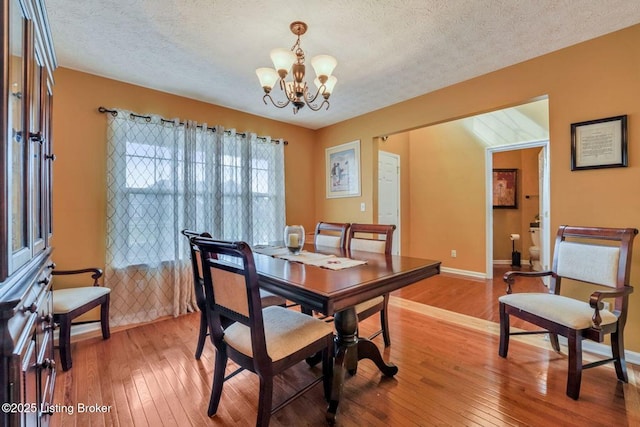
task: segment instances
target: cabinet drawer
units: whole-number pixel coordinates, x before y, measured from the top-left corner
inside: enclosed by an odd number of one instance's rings
[[[23,357],[21,367],[22,392],[20,398],[17,399],[18,405],[23,407],[18,407],[18,412],[21,412],[22,426],[36,426],[39,418],[39,394],[37,377],[38,371],[36,352],[36,344],[34,340],[31,340]]]

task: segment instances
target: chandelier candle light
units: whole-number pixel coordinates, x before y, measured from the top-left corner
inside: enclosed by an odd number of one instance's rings
[[[312,58],[311,63],[317,76],[314,81],[317,88],[315,95],[311,95],[305,79],[305,54],[300,45],[300,38],[307,30],[307,23],[297,21],[290,24],[290,28],[293,34],[297,36],[297,40],[290,50],[280,48],[272,50],[270,55],[275,68],[258,68],[256,72],[265,93],[263,100],[267,105],[267,98],[276,108],[283,108],[292,103],[294,115],[306,105],[313,111],[319,111],[326,103],[326,109],[329,109],[329,98],[337,81],[336,77],[332,73],[337,64],[336,58],[328,55],[319,55]],[[271,96],[271,91],[278,80],[280,88],[287,100],[274,100]],[[314,103],[320,94],[324,98],[320,106]],[[293,81],[284,80],[292,70]]]

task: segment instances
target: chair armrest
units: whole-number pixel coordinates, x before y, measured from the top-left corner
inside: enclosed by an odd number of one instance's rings
[[[600,310],[604,307],[602,303],[603,299],[619,297],[624,296],[631,294],[634,290],[632,286],[626,286],[623,288],[614,290],[594,291],[591,295],[589,301],[590,306],[594,309],[594,314],[592,318],[594,324],[597,329],[599,329],[602,320],[600,314]]]
[[[507,294],[511,294],[512,290],[511,288],[515,281],[515,277],[521,276],[524,277],[542,277],[551,275],[555,277],[555,272],[551,271],[529,272],[515,271],[508,271],[503,275],[503,279],[507,286]]]
[[[91,276],[94,280],[93,286],[100,286],[98,279],[103,276],[103,271],[98,268],[84,268],[86,269],[68,270],[53,270],[51,275],[69,275],[89,273],[93,273]]]

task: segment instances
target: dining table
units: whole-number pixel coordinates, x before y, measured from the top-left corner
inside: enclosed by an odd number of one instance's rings
[[[303,251],[335,256],[335,264],[345,260],[349,266],[341,269],[333,264],[328,268],[285,259],[254,250],[254,260],[261,288],[268,290],[304,307],[334,318],[336,338],[332,389],[326,416],[329,423],[334,424],[339,401],[347,372],[355,375],[359,359],[370,359],[385,376],[394,376],[398,371],[398,367],[384,360],[377,346],[367,338],[358,335],[358,322],[355,305],[396,290],[408,285],[440,273],[440,261],[400,255],[388,255],[362,251],[352,251],[345,249],[306,245]],[[363,261],[357,265],[352,265],[349,260]]]

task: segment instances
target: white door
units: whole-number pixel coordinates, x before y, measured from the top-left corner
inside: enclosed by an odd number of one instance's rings
[[[383,224],[396,224],[396,229],[393,236],[392,254],[400,254],[400,157],[399,155],[382,151],[379,151],[378,156],[378,223]]]

